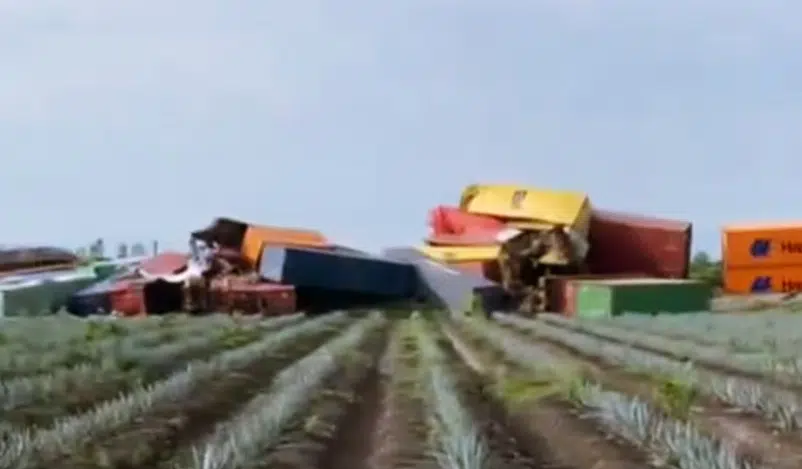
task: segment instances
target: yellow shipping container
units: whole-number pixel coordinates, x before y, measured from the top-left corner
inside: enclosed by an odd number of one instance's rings
[[[451,263],[477,261],[485,261],[496,260],[499,254],[500,246],[432,246],[427,245],[417,249],[431,259],[446,263]]]
[[[802,223],[791,223],[787,224],[726,226],[722,229],[722,259],[726,269],[746,267],[793,265],[802,265]]]
[[[729,293],[736,294],[781,293],[786,293],[802,291],[802,265],[795,266],[744,268],[732,268],[724,271],[724,290]]]
[[[549,190],[517,185],[483,185],[477,184],[466,187],[461,196],[460,208],[472,213],[488,215],[515,220],[513,225],[520,228],[543,229],[556,224],[565,225],[578,234],[587,237],[591,214],[591,206],[588,196],[582,192]]]

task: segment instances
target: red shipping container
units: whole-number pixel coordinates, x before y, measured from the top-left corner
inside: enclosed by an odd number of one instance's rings
[[[426,239],[426,243],[435,246],[479,246],[494,245],[498,244],[496,238],[497,232],[479,231],[469,231],[462,234],[433,234]]]
[[[280,315],[296,313],[297,301],[294,286],[266,283],[249,283],[244,278],[230,276],[216,279],[212,283],[210,301],[213,309],[231,313],[237,311],[250,314]]]
[[[687,278],[691,254],[692,226],[690,222],[662,219],[653,217],[601,210],[593,210],[589,235],[590,249],[587,260],[589,271],[595,274],[621,274],[644,273],[650,276],[662,278]]]
[[[504,228],[504,223],[500,220],[489,216],[473,214],[463,211],[457,207],[441,206],[437,206],[429,212],[429,225],[434,235],[462,234],[468,231],[496,233]]]
[[[144,286],[145,282],[139,279],[134,280],[122,280],[114,285],[109,294],[112,311],[125,316],[133,316],[145,314]]]
[[[172,283],[160,280],[150,281],[142,279],[124,280],[117,283],[110,293],[110,299],[112,310],[124,316],[133,316],[149,314],[162,314],[180,311],[184,302],[183,285],[179,283]]]
[[[188,254],[173,252],[165,252],[159,254],[144,261],[138,266],[139,270],[144,272],[150,276],[159,276],[175,274],[186,268],[189,258]]]

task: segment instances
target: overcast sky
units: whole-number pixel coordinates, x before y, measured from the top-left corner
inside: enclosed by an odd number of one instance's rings
[[[186,1],[0,0],[0,192],[3,214],[1,242],[41,242],[77,246],[102,235],[111,243],[156,238],[171,246],[184,247],[188,232],[223,214],[269,224],[316,227],[338,241],[366,248],[417,243],[426,233],[426,212],[433,205],[456,202],[462,187],[473,182],[510,182],[587,191],[596,206],[691,219],[696,225],[696,247],[718,252],[719,225],[733,221],[801,218],[802,168],[802,4],[798,1],[490,0]]]

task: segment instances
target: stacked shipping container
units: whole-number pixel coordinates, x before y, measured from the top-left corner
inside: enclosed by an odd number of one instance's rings
[[[795,224],[751,225],[729,226],[722,230],[722,256],[724,275],[724,288],[728,293],[741,294],[768,293],[792,293],[802,291],[802,223]]]

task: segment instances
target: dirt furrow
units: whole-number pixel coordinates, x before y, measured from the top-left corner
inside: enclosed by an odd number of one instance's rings
[[[476,379],[484,384],[482,397],[497,419],[503,423],[519,445],[526,447],[534,462],[532,467],[576,469],[643,469],[648,463],[646,457],[631,446],[616,440],[581,415],[566,401],[552,394],[547,383],[542,383],[544,392],[541,396],[517,396],[512,400],[498,386],[502,380],[513,379],[519,374],[523,380],[525,374],[507,362],[501,353],[475,341],[469,334],[463,333],[458,326],[445,323],[444,331],[452,345],[454,352],[462,362],[469,366]]]
[[[381,369],[380,406],[373,432],[370,437],[371,449],[362,469],[439,469],[427,446],[428,426],[420,379],[420,362],[416,341],[407,328],[397,327],[392,335],[385,355],[382,359]]]
[[[559,341],[535,335],[529,335],[515,329],[507,329],[514,333],[530,339],[561,358],[580,365],[588,378],[610,389],[643,399],[683,420],[689,420],[706,434],[726,440],[735,446],[736,452],[746,459],[760,462],[776,469],[797,469],[802,466],[802,437],[795,433],[781,433],[771,427],[765,419],[734,408],[710,396],[700,395],[697,391],[673,382],[669,378],[625,371],[616,365],[586,354]]]
[[[349,356],[343,369],[327,380],[327,384],[309,405],[309,411],[298,417],[282,436],[279,445],[272,450],[261,463],[252,467],[267,469],[360,469],[364,467],[369,448],[369,437],[372,433],[377,409],[378,373],[378,362],[385,344],[386,328]]]

